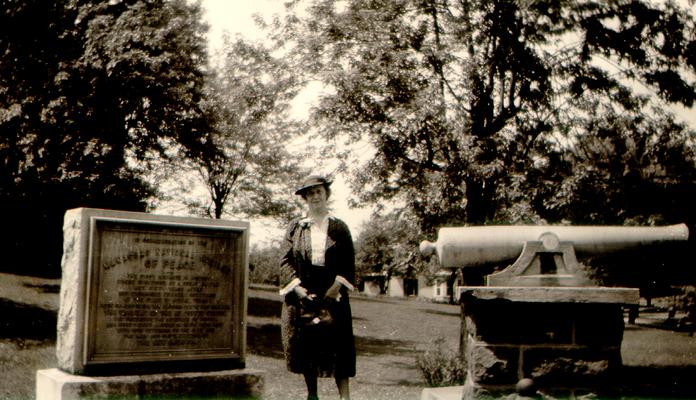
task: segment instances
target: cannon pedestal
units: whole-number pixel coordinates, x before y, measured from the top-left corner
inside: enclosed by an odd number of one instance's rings
[[[530,397],[537,394],[536,389],[554,397],[571,398],[591,393],[606,397],[614,391],[612,385],[621,366],[621,347],[624,329],[623,307],[639,305],[639,289],[597,287],[577,257],[630,251],[660,244],[687,241],[689,229],[683,224],[668,227],[528,226],[493,226],[440,228],[435,244],[424,240],[419,249],[424,256],[437,255],[441,269],[462,268],[462,274],[472,267],[501,267],[514,260],[504,270],[485,276],[486,287],[462,287],[459,293],[462,312],[460,355],[467,363],[467,378],[463,395],[465,399],[507,395],[516,390],[521,397]]]
[[[624,329],[623,306],[639,303],[639,289],[594,287],[461,287],[459,292],[462,314],[460,353],[467,362],[468,374],[464,392],[464,399],[514,392],[521,379],[530,377],[542,392],[563,397],[570,397],[582,394],[602,392],[608,387],[613,373],[621,366],[621,345]]]

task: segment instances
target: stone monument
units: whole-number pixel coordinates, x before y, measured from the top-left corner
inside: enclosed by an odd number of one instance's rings
[[[259,398],[263,388],[262,372],[245,368],[248,244],[249,223],[241,222],[165,216],[108,210],[82,208],[66,211],[64,223],[64,247],[56,348],[59,368],[37,371],[37,399],[132,398],[171,396]]]
[[[485,276],[485,286],[465,286],[458,288],[462,316],[460,342],[460,354],[467,362],[467,376],[465,384],[456,395],[457,400],[508,394],[524,386],[524,393],[539,389],[554,397],[569,398],[611,391],[612,376],[621,365],[621,346],[624,328],[623,307],[638,305],[640,290],[631,288],[599,287],[590,280],[576,257],[644,248],[661,243],[688,240],[688,229],[682,224],[667,227],[547,226],[489,226],[440,228],[437,243],[423,242],[420,251],[425,255],[437,254],[440,266],[446,269],[461,268],[466,281],[467,268],[511,262],[505,269]],[[425,393],[422,398],[439,398],[434,391]]]

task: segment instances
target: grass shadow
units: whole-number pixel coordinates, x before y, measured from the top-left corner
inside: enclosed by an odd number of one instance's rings
[[[618,396],[624,398],[627,396],[644,399],[659,399],[696,398],[696,382],[693,377],[696,377],[696,366],[623,366],[618,376],[612,385]]]
[[[17,303],[6,299],[0,299],[0,338],[19,338],[41,340],[55,340],[56,336],[57,316],[57,312],[30,305]]]
[[[283,359],[284,355],[281,342],[281,335],[280,326],[277,324],[264,324],[259,326],[249,325],[247,328],[247,349],[250,353],[262,356]]]
[[[356,352],[362,356],[372,356],[391,355],[395,356],[404,355],[414,355],[414,343],[409,341],[373,338],[374,337],[355,336]]]
[[[248,315],[252,316],[263,317],[275,317],[280,318],[281,314],[282,305],[281,301],[262,298],[260,297],[251,297],[251,295],[248,299],[248,304],[247,311]]]
[[[393,386],[416,387],[421,388],[425,387],[426,384],[422,381],[416,381],[400,380],[396,382],[391,386]]]
[[[23,286],[29,288],[36,289],[43,293],[54,293],[56,294],[60,292],[60,285],[58,284],[37,284],[23,283]]]
[[[650,328],[657,329],[674,332],[682,332],[687,333],[692,337],[696,331],[696,325],[693,321],[688,321],[685,323],[679,320],[673,319],[668,319],[655,323],[646,323],[636,322],[635,324],[637,328]]]
[[[458,317],[461,315],[460,311],[452,312],[448,311],[436,310],[424,310],[423,312],[430,314],[444,316]]]

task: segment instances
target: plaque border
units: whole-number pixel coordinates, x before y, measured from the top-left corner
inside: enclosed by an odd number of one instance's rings
[[[140,373],[199,370],[213,370],[244,367],[246,347],[246,323],[248,272],[249,226],[247,222],[216,220],[210,220],[210,224],[202,223],[191,218],[162,216],[144,213],[142,219],[135,217],[98,214],[89,216],[88,239],[85,280],[84,303],[82,364],[85,372],[108,374],[126,370]],[[232,240],[235,246],[233,265],[230,275],[232,280],[231,339],[231,346],[223,349],[198,349],[193,354],[186,350],[156,350],[135,356],[125,350],[122,357],[110,352],[108,356],[96,354],[96,315],[100,273],[100,267],[95,265],[96,253],[99,249],[100,224],[114,223],[132,225],[136,229],[149,226],[154,228],[210,231],[235,233],[241,236]],[[128,212],[115,212],[119,214],[137,214]],[[186,221],[176,222],[177,219]]]

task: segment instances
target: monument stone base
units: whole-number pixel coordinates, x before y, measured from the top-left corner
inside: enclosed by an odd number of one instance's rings
[[[55,368],[36,371],[36,400],[114,399],[160,399],[164,397],[206,399],[204,398],[226,399],[262,399],[264,380],[262,371],[251,369],[241,369],[207,372],[190,372],[142,375],[102,376],[89,376],[73,375]]]
[[[462,324],[460,354],[467,362],[467,380],[462,398],[476,398],[492,394],[515,393],[517,384],[523,379],[532,379],[536,387],[545,392],[572,397],[580,393],[595,393],[609,386],[615,373],[622,366],[621,349],[624,328],[623,309],[624,305],[637,304],[639,296],[638,289],[595,287],[461,287],[460,300],[462,311]]]

